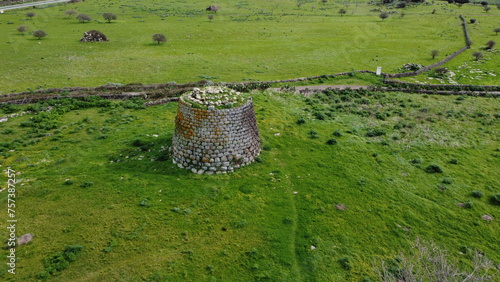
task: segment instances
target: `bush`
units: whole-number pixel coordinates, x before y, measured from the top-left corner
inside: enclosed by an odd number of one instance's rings
[[[338,261],[342,268],[349,271],[350,270],[352,269],[352,264],[351,266],[350,258],[348,257],[343,257],[338,260]]]
[[[442,168],[439,165],[433,164],[430,165],[425,168],[425,171],[428,173],[443,173],[443,172]]]
[[[328,140],[327,139],[326,144],[330,145],[334,145],[337,144],[337,140],[333,138]]]
[[[477,198],[481,198],[483,197],[483,193],[480,191],[474,191],[471,193],[472,197]]]
[[[80,187],[85,188],[91,187],[93,184],[93,182],[86,182],[88,181],[84,182],[80,185]]]
[[[442,178],[442,183],[445,184],[452,184],[452,180],[445,178],[443,180]]]
[[[65,247],[64,251],[55,253],[44,260],[45,271],[38,274],[38,276],[44,277],[48,277],[49,274],[54,275],[68,267],[70,263],[75,261],[78,255],[82,250],[84,246],[76,245],[71,245]]]
[[[305,124],[306,120],[302,117],[301,117],[295,122],[299,125]]]
[[[450,160],[450,164],[456,164],[454,165],[458,164],[458,160],[454,158]]]
[[[333,132],[333,136],[337,137],[341,137],[342,135],[342,133],[338,130],[337,130]]]
[[[318,133],[318,132],[314,130],[310,130],[308,134],[309,136],[309,138],[314,139],[315,139],[319,138]]]
[[[490,202],[494,205],[500,206],[500,194],[494,194],[496,195],[492,195],[490,198]]]
[[[367,137],[373,137],[382,136],[386,134],[386,133],[383,129],[375,128],[376,129],[372,129],[368,130],[368,132],[364,135]]]

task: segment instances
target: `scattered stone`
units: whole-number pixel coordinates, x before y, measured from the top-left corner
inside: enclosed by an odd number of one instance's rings
[[[96,30],[92,30],[85,32],[83,36],[80,41],[81,42],[102,42],[109,41],[107,37],[101,32]]]
[[[492,221],[493,219],[493,217],[489,215],[485,215],[487,214],[483,215],[482,214],[482,219],[486,221]]]
[[[336,204],[335,207],[337,210],[345,210],[348,208],[343,204]]]
[[[29,243],[34,238],[33,234],[29,233],[23,235],[18,238],[18,245],[23,245]]]

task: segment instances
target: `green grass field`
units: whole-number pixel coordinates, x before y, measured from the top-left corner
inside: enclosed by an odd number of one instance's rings
[[[498,265],[499,208],[489,203],[489,196],[499,193],[500,165],[498,98],[433,96],[392,93],[341,94],[329,93],[306,98],[293,94],[258,92],[253,95],[263,148],[259,161],[228,175],[200,176],[174,166],[166,153],[172,137],[177,104],[173,103],[140,109],[140,102],[101,102],[101,107],[63,111],[70,100],[54,101],[52,112],[37,115],[45,118],[41,123],[31,120],[32,114],[14,118],[1,124],[0,165],[17,170],[17,234],[34,233],[35,240],[17,249],[17,276],[9,274],[5,263],[1,264],[1,280],[32,281],[45,270],[43,260],[71,245],[80,245],[84,248],[75,261],[52,277],[51,281],[182,281],[246,281],[259,280],[282,281],[378,281],[373,268],[383,260],[391,260],[410,250],[415,238],[437,242],[461,268],[470,268],[473,250],[479,250]],[[431,164],[437,164],[444,172],[431,174],[424,171]],[[0,203],[4,207],[0,220],[5,222],[7,198],[4,190]],[[34,110],[44,110],[48,105],[39,103],[28,107]],[[471,197],[472,191],[481,191],[483,198]],[[489,222],[480,218],[487,213],[495,219]],[[8,239],[8,230],[2,229],[0,236]],[[6,184],[6,176],[2,174],[0,181]],[[337,144],[326,144],[334,138]],[[2,250],[4,260],[8,252]]]
[[[392,10],[359,2],[322,2],[304,1],[300,8],[297,1],[219,1],[220,10],[212,21],[207,18],[206,3],[201,1],[190,2],[180,1],[161,3],[154,1],[88,1],[44,8],[7,11],[0,16],[0,33],[3,39],[0,49],[2,59],[0,93],[18,92],[30,89],[71,86],[95,86],[109,83],[154,83],[198,81],[202,78],[221,82],[286,79],[358,70],[374,70],[380,65],[384,72],[395,73],[405,63],[431,64],[465,45],[458,14],[479,20],[469,28],[477,49],[490,40],[498,39],[492,30],[500,25],[500,10],[494,7],[486,14],[480,5],[465,5],[461,8],[444,2]],[[499,76],[498,52],[488,52],[477,68]],[[94,28],[106,34],[110,41],[102,43],[79,43],[83,33]],[[498,77],[489,74],[473,80],[464,76],[458,83],[498,84]],[[69,8],[87,14],[95,20],[83,24],[63,13]],[[454,70],[466,63],[473,63],[469,51],[450,63],[450,69]],[[154,33],[163,33],[169,38],[166,44],[158,45],[150,39]],[[382,22],[374,8],[397,12]],[[28,33],[42,28],[49,35],[39,41]],[[106,12],[116,13],[118,19],[109,24],[101,16]],[[24,35],[15,30],[19,25],[27,25],[30,31]],[[429,53],[434,49],[440,50],[441,55],[433,61]],[[37,15],[29,20],[25,14],[31,10]],[[337,12],[344,7],[348,12],[343,17]]]

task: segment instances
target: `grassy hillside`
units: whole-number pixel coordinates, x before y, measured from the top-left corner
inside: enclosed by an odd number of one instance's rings
[[[461,8],[441,2],[433,4],[397,9],[354,2],[327,2],[301,1],[304,5],[298,6],[298,1],[287,0],[275,1],[217,1],[220,9],[210,21],[205,10],[208,3],[201,1],[104,1],[89,0],[75,4],[59,5],[46,8],[7,11],[0,16],[0,33],[3,37],[0,52],[9,55],[2,58],[0,93],[18,92],[28,89],[69,86],[94,86],[109,83],[155,83],[196,81],[202,78],[217,81],[272,80],[318,75],[365,69],[374,71],[380,65],[384,72],[395,73],[405,63],[431,64],[465,45],[458,15],[463,14],[479,20],[470,30],[476,48],[482,47],[486,42],[497,38],[492,30],[498,26],[500,10],[494,7],[486,14],[480,5],[465,5]],[[111,41],[101,43],[79,43],[83,33],[93,29],[103,32]],[[498,75],[497,52],[487,52],[485,61],[477,68]],[[92,16],[93,20],[84,24],[63,12],[70,9]],[[164,33],[168,38],[168,43],[159,45],[150,40],[154,33]],[[471,54],[464,54],[452,64],[453,69],[472,60]],[[472,82],[489,84],[499,82],[495,77],[488,75]],[[39,41],[28,33],[38,29],[44,30],[48,35]],[[115,13],[119,19],[108,24],[101,16],[105,12]],[[380,10],[396,12],[383,21],[378,17]],[[19,25],[27,25],[29,32],[23,35],[16,30]],[[430,53],[434,48],[442,54],[432,61]],[[37,15],[30,19],[24,15],[34,11]],[[337,12],[345,8],[347,12],[343,17]]]
[[[491,195],[500,193],[499,101],[493,98],[434,96],[374,93],[355,94],[348,91],[340,93],[328,93],[306,98],[297,95],[262,92],[253,94],[263,150],[258,162],[228,175],[200,176],[174,166],[168,158],[168,147],[171,141],[177,105],[173,103],[141,109],[141,101],[111,102],[90,98],[85,103],[66,100],[53,101],[50,113],[19,116],[0,124],[2,169],[9,166],[17,172],[17,234],[33,233],[36,237],[30,244],[19,247],[16,280],[29,281],[46,274],[43,260],[71,245],[80,245],[84,248],[73,263],[53,276],[53,281],[149,280],[154,281],[237,281],[260,280],[285,281],[365,281],[378,279],[372,267],[380,261],[397,257],[400,252],[409,252],[415,237],[433,241],[445,248],[461,267],[470,267],[472,251],[478,250],[498,264],[499,209],[488,201]],[[442,169],[442,173],[429,173],[425,170],[431,163]],[[1,280],[13,280],[2,263]],[[27,106],[36,111],[47,109],[49,104]],[[0,202],[5,208],[8,199],[3,191]],[[493,216],[493,222],[480,219],[485,214]],[[471,197],[473,191],[481,191],[482,198]],[[0,232],[1,238],[9,238],[5,229]],[[0,220],[5,222],[7,214],[2,211]],[[7,183],[3,173],[0,180]]]

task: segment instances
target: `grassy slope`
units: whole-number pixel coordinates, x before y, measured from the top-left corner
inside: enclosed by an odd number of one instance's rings
[[[404,9],[404,18],[394,15],[382,22],[378,17],[378,12],[369,12],[375,7],[364,4],[306,3],[299,9],[294,1],[262,1],[242,2],[219,1],[221,8],[211,23],[207,18],[203,2],[186,2],[155,3],[151,1],[119,1],[101,2],[91,0],[75,4],[34,10],[38,15],[29,21],[25,16],[26,10],[8,11],[0,17],[0,31],[6,44],[0,44],[0,52],[8,55],[2,60],[0,92],[5,93],[38,88],[69,86],[92,86],[105,84],[109,82],[120,83],[140,82],[145,83],[158,83],[172,81],[182,82],[199,80],[201,76],[220,81],[265,80],[284,79],[349,71],[353,69],[375,70],[378,65],[386,72],[396,72],[401,65],[409,62],[427,65],[433,63],[429,55],[430,50],[438,48],[443,56],[459,49],[464,43],[458,15],[479,12],[479,7],[466,5],[459,9],[452,5],[438,4]],[[498,21],[499,9],[493,8],[486,16],[480,15],[481,32],[471,29],[474,41]],[[110,38],[110,43],[84,44],[78,42],[84,32],[92,29],[100,30]],[[38,41],[28,34],[23,36],[15,30],[21,24],[29,26],[30,31],[43,28],[49,35]],[[96,20],[85,24],[65,16],[64,11],[70,8],[89,15]],[[151,35],[160,32],[170,38],[167,44],[157,46],[151,40]],[[118,14],[118,20],[108,25],[100,16],[104,11]],[[349,12],[341,18],[338,13],[339,8],[346,8]],[[497,71],[499,66],[488,65],[492,70]],[[435,15],[430,14],[433,9],[438,10]]]
[[[493,117],[500,107],[496,98],[467,98],[463,100],[442,96],[428,97],[405,94],[391,94],[365,98],[369,101],[356,105],[356,100],[340,102],[346,107],[364,107],[368,110],[384,113],[402,112],[402,116],[392,114],[384,120],[360,116],[339,110],[333,112],[334,120],[315,120],[311,116],[319,111],[327,112],[331,106],[325,96],[314,99],[315,108],[306,105],[300,96],[258,93],[254,98],[263,145],[262,160],[229,175],[201,176],[177,168],[169,162],[150,161],[160,155],[159,149],[171,142],[176,103],[139,110],[122,110],[101,111],[94,109],[73,111],[65,114],[60,132],[51,137],[29,137],[28,130],[18,125],[29,116],[18,117],[1,124],[2,136],[6,143],[15,139],[40,140],[0,156],[0,163],[21,172],[18,196],[18,234],[35,233],[33,243],[19,248],[18,279],[30,280],[43,269],[43,259],[71,244],[82,244],[85,248],[80,258],[53,280],[101,281],[113,279],[131,281],[142,279],[178,280],[182,278],[195,281],[219,279],[237,281],[267,278],[284,281],[316,280],[321,281],[358,281],[363,277],[375,277],[371,267],[378,259],[395,257],[400,251],[407,251],[415,237],[436,241],[467,266],[469,254],[460,255],[458,251],[478,249],[498,263],[498,208],[487,203],[487,196],[499,192],[498,118]],[[427,174],[422,169],[434,162],[444,169],[444,174]],[[151,151],[138,151],[131,143],[136,139],[152,144]],[[386,136],[367,138],[364,134],[373,127],[385,130]],[[336,129],[342,133],[337,145],[325,145]],[[350,271],[344,270],[337,261],[347,256],[353,266]],[[472,200],[473,209],[462,209],[456,204]],[[476,189],[486,196],[475,200],[469,194]],[[490,223],[480,219],[484,213],[496,218]],[[392,127],[399,122],[412,124],[397,130]],[[317,130],[319,139],[308,138],[310,130]],[[299,126],[294,122],[302,115],[307,122]],[[336,210],[335,204],[344,204],[348,210]],[[79,187],[84,182],[93,182],[90,188]],[[64,185],[65,178],[73,180],[74,185]],[[421,159],[421,164],[411,164],[412,159]],[[4,130],[11,128],[15,132],[7,135]],[[457,159],[459,164],[449,164],[450,159]],[[451,180],[451,184],[442,184],[444,178]],[[102,251],[111,245],[111,252]],[[6,230],[0,236],[6,238]]]

